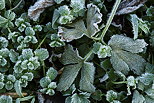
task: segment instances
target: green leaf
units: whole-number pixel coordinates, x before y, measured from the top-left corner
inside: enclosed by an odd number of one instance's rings
[[[85,91],[91,92],[95,92],[95,88],[93,84],[94,80],[95,68],[93,64],[93,63],[84,62],[83,67],[81,71],[80,87],[80,90]]]
[[[23,49],[22,51],[22,55],[23,59],[28,59],[32,57],[33,57],[34,54],[33,53],[32,49]]]
[[[13,103],[13,100],[11,96],[2,95],[1,97],[0,95],[0,103]]]
[[[148,89],[144,91],[147,95],[148,96],[153,99],[154,99],[154,89],[150,87],[151,88],[146,88]]]
[[[18,59],[19,53],[15,52],[15,50],[11,49],[9,54],[10,60],[14,63],[16,63]]]
[[[147,45],[145,41],[141,39],[134,40],[128,37],[120,35],[114,35],[114,37],[113,35],[108,43],[108,45],[110,45],[112,49],[111,56],[110,60],[112,65],[113,65],[113,67],[116,71],[120,71],[125,74],[129,74],[128,73],[131,69],[135,74],[139,74],[138,75],[143,73],[145,64],[146,62],[142,57],[136,54],[133,53],[138,53],[143,51],[143,47],[144,49]]]
[[[94,88],[93,84],[95,69],[92,63],[84,62],[83,63],[83,58],[80,57],[77,50],[73,50],[73,47],[70,45],[68,45],[65,50],[65,51],[62,56],[61,59],[62,64],[66,65],[65,66],[58,85],[57,88],[58,91],[65,91],[72,85],[80,70],[82,71],[80,83],[80,89],[82,89],[87,92],[94,92],[95,88]],[[87,76],[89,77],[86,77]],[[66,81],[68,82],[65,82]]]
[[[71,4],[70,5],[73,9],[74,12],[79,12],[80,10],[85,8],[85,0],[71,0]]]
[[[50,67],[46,73],[46,76],[50,78],[51,81],[55,79],[58,74],[58,72],[52,67]]]
[[[0,10],[4,9],[5,7],[5,0],[0,0]]]
[[[133,94],[132,103],[145,103],[145,97],[144,99],[143,95],[141,95],[136,89]]]
[[[57,29],[58,27],[58,22],[57,24],[58,19],[60,16],[60,15],[57,9],[55,9],[53,14],[52,21],[52,27],[53,29]]]
[[[141,82],[145,85],[149,85],[153,82],[154,78],[154,74],[149,73],[145,73],[143,74],[138,78],[140,82]]]
[[[116,98],[117,100],[118,95],[117,92],[112,91],[114,90],[109,90],[108,92],[107,90],[106,99],[108,102],[113,102]]]
[[[87,34],[85,34],[89,37],[93,36],[99,31],[100,31],[98,26],[98,22],[99,24],[102,20],[102,14],[101,14],[99,9],[96,5],[90,4],[88,4],[87,7],[88,8],[87,15],[86,24],[87,22]]]
[[[41,77],[40,83],[41,87],[45,88],[46,87],[50,84],[51,81],[49,77],[43,77],[42,79]]]
[[[49,57],[49,53],[48,53],[47,49],[41,48],[40,49],[36,49],[34,52],[35,56],[37,56],[41,62],[42,61],[43,61]]]
[[[18,80],[17,80],[14,85],[14,88],[17,94],[21,97],[23,97],[21,85],[20,83],[22,83]]]
[[[63,41],[64,40],[68,42],[72,41],[72,40],[81,38],[86,32],[86,28],[83,21],[81,20],[78,21],[67,26],[73,29],[68,29],[64,27],[59,27],[59,35],[61,35]]]
[[[6,48],[7,47],[9,42],[8,41],[6,38],[2,37],[0,37],[0,48]]]
[[[25,32],[25,34],[30,36],[35,35],[35,32],[32,27],[26,27]]]
[[[139,25],[137,17],[135,14],[129,15],[131,16],[131,20],[130,18],[132,25],[133,29],[134,39],[137,39],[138,37],[138,27]]]

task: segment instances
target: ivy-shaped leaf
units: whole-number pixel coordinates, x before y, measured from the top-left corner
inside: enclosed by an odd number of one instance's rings
[[[133,94],[132,103],[145,103],[145,97],[144,99],[143,95],[141,95],[136,89]]]
[[[128,37],[121,35],[114,35],[114,37],[113,35],[108,43],[109,47],[110,45],[112,49],[111,56],[110,60],[112,65],[113,65],[113,67],[116,71],[120,71],[125,74],[129,74],[127,73],[131,70],[136,74],[138,75],[143,73],[145,64],[146,62],[142,57],[134,53],[139,53],[143,51],[143,47],[144,49],[147,45],[147,43],[142,39],[140,39],[134,40]]]

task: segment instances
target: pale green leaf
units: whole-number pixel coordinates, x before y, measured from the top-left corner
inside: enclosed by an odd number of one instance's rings
[[[1,97],[0,95],[0,103],[13,103],[13,100],[11,96],[2,95]]]
[[[0,0],[0,10],[4,9],[5,7],[5,0]]]
[[[132,25],[133,29],[134,39],[137,39],[138,37],[138,27],[139,25],[138,20],[135,14],[129,15],[131,16],[131,20],[130,18]]]
[[[14,88],[17,94],[21,97],[23,97],[21,85],[20,83],[22,83],[18,80],[17,80],[14,85]]]
[[[139,74],[138,75],[143,73],[145,64],[146,64],[146,61],[140,56],[136,54],[133,53],[138,53],[143,51],[143,50],[147,45],[147,44],[144,40],[140,39],[134,40],[128,37],[120,35],[114,35],[114,37],[113,35],[108,43],[108,45],[110,45],[112,49],[111,56],[110,60],[112,65],[113,65],[113,67],[116,71],[120,71],[125,74],[129,74],[128,73],[130,70],[134,72],[135,74]]]
[[[102,14],[101,14],[99,9],[96,5],[90,4],[88,4],[87,7],[88,8],[87,15],[87,21],[86,19],[87,27],[87,36],[89,36],[90,37],[95,35],[99,30],[98,23],[100,23],[102,20]]]
[[[43,48],[39,48],[41,49],[36,49],[34,52],[35,56],[37,56],[40,61],[42,61],[48,58],[49,56],[49,51],[48,53],[47,49]]]
[[[83,21],[81,20],[78,21],[67,26],[71,27],[71,29],[68,29],[64,27],[59,27],[59,33],[61,36],[63,41],[64,40],[68,42],[72,41],[72,40],[81,38],[85,33],[86,35],[86,28]]]
[[[132,103],[145,103],[145,99],[142,94],[140,94],[136,89],[133,94]]]
[[[94,80],[95,68],[93,64],[93,63],[84,62],[83,67],[81,71],[80,87],[80,91],[81,90],[88,92],[95,92],[95,88],[93,84]]]
[[[109,90],[108,92],[107,90],[106,99],[108,102],[113,102],[113,100],[117,99],[118,95],[117,92],[113,91],[114,90]]]
[[[149,85],[153,82],[154,78],[154,74],[149,73],[146,73],[142,74],[139,78],[140,82],[141,82],[145,85]]]
[[[51,81],[55,79],[58,74],[58,72],[52,67],[50,67],[46,73],[46,76],[50,78]]]

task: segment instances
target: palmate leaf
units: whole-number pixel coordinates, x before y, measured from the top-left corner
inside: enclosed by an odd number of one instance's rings
[[[139,53],[143,51],[143,47],[144,49],[147,45],[147,43],[142,39],[140,39],[134,40],[128,37],[121,35],[114,35],[114,37],[113,35],[108,43],[109,47],[110,45],[112,49],[111,56],[110,60],[112,65],[113,65],[113,67],[116,71],[120,71],[125,74],[127,74],[130,70],[134,72],[134,73],[138,75],[143,73],[142,72],[144,71],[144,67],[146,62],[142,57],[134,53]]]
[[[81,71],[80,88],[82,90],[88,92],[93,92],[95,91],[95,87],[93,85],[94,78],[95,68],[92,63],[87,62],[83,62],[83,58],[80,57],[77,50],[74,51],[72,46],[70,45],[68,45],[65,50],[65,51],[62,56],[61,61],[65,66],[58,85],[57,88],[58,91],[66,91],[73,83],[75,79],[79,73],[80,69]]]
[[[83,21],[84,20],[79,20],[76,22],[69,25],[67,26],[71,28],[59,27],[59,34],[61,35],[62,39],[68,42],[72,41],[72,40],[81,38],[83,35],[87,35],[89,37],[93,36],[99,31],[98,24],[99,23],[102,21],[102,14],[101,14],[99,9],[96,5],[90,4],[88,4],[87,8],[88,8],[87,12],[86,27],[85,25]]]

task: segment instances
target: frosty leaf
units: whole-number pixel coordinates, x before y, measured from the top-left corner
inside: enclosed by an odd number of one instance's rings
[[[93,87],[94,74],[95,69],[92,63],[83,62],[83,58],[80,57],[77,50],[74,51],[72,46],[68,45],[65,50],[65,51],[62,56],[61,59],[62,64],[66,65],[65,66],[58,85],[57,88],[58,91],[65,91],[72,85],[80,70],[82,69],[81,79],[80,84],[80,89],[82,89],[87,92],[93,92],[95,89],[94,85]],[[88,79],[87,77],[88,75]],[[84,81],[84,85],[83,83]],[[88,85],[88,89],[87,87]],[[65,82],[66,81],[68,82]]]
[[[108,102],[113,102],[113,100],[117,99],[118,94],[116,93],[118,92],[115,92],[112,90],[108,91],[107,90],[106,99]]]
[[[43,77],[40,81],[40,83],[41,87],[45,88],[46,87],[50,84],[51,81],[49,77]]]
[[[50,78],[51,81],[55,79],[58,74],[58,72],[52,67],[50,67],[46,73],[46,76]]]
[[[13,89],[14,84],[10,81],[9,81],[5,83],[5,87],[8,91],[9,90]]]
[[[0,0],[0,10],[4,9],[5,7],[5,0]]]
[[[109,45],[114,49],[120,49],[128,51],[132,53],[139,53],[143,51],[143,50],[147,45],[147,43],[143,40],[145,39],[140,39],[134,40],[131,38],[121,35],[113,35],[108,43],[108,45]]]
[[[17,80],[14,85],[14,88],[17,94],[21,97],[23,97],[22,90],[20,83],[22,83],[18,80]]]
[[[129,76],[127,79],[127,85],[136,87],[136,81],[134,77],[133,76]]]
[[[128,73],[131,69],[135,74],[139,74],[138,75],[143,73],[145,64],[146,62],[142,57],[136,54],[131,53],[126,51],[119,50],[115,50],[113,51],[112,51],[110,60],[112,65],[113,65],[113,67],[116,71],[120,71],[125,74],[129,74]]]
[[[2,37],[0,37],[0,48],[6,48],[8,45],[8,40],[6,38]]]
[[[58,28],[58,24],[57,21],[60,15],[57,9],[55,9],[53,14],[52,23],[52,27],[53,29],[57,29]]]
[[[40,49],[36,49],[34,52],[35,56],[37,56],[40,61],[42,61],[48,58],[49,57],[49,53],[48,53],[47,49],[41,48]]]
[[[149,89],[145,90],[145,92],[150,98],[154,99],[154,89],[150,88],[147,88]]]
[[[109,47],[110,45],[113,51],[111,52],[111,56],[110,60],[112,65],[113,65],[113,67],[116,71],[120,71],[125,74],[126,74],[131,70],[136,74],[142,74],[143,70],[144,72],[144,67],[146,62],[142,57],[136,54],[133,53],[138,53],[143,51],[143,47],[144,49],[147,45],[147,43],[142,39],[140,39],[134,40],[128,37],[120,35],[114,35],[114,37],[113,35],[108,43]]]
[[[32,49],[23,49],[22,52],[22,58],[24,59],[28,59],[32,57],[33,57],[34,54],[33,53]]]
[[[34,77],[33,73],[29,72],[28,72],[23,75],[28,77],[28,81],[32,81],[32,80]]]
[[[145,99],[146,103],[154,103],[154,99],[150,98],[149,96],[145,96]]]
[[[123,0],[119,6],[119,7],[117,11],[116,15],[120,15],[127,14],[133,12],[138,9],[142,6],[143,6],[143,4],[148,0]]]
[[[62,6],[61,5],[58,9],[59,14],[62,16],[70,15],[70,11],[71,12],[68,6],[66,5]]]
[[[82,67],[81,73],[80,88],[80,90],[91,92],[94,92],[95,90],[95,88],[93,84],[94,79],[95,69],[94,65],[92,63],[84,62],[83,69]]]
[[[154,74],[149,73],[145,73],[143,74],[138,78],[140,81],[141,82],[145,85],[149,85],[153,82],[154,76]]]
[[[138,26],[139,26],[137,17],[135,16],[137,15],[130,15],[131,17],[131,21],[133,29],[134,39],[137,39],[138,37]]]
[[[18,59],[19,53],[16,52],[12,49],[11,49],[9,54],[10,60],[14,63],[16,63]]]
[[[132,103],[145,103],[145,97],[144,99],[143,95],[141,95],[136,89],[133,94]]]
[[[10,96],[9,96],[4,95],[0,96],[0,103],[13,103],[12,97]]]
[[[74,12],[79,12],[80,10],[85,8],[85,0],[71,0],[71,4],[70,5],[73,9]]]
[[[79,64],[75,64],[69,65],[64,67],[64,70],[60,79],[59,83],[57,87],[57,90],[60,91],[64,90],[65,91],[71,86],[78,74],[80,69],[81,69],[82,65],[81,63],[77,63]],[[68,82],[65,82],[66,81]]]
[[[86,32],[86,28],[83,21],[81,20],[78,21],[74,23],[69,25],[69,27],[72,29],[68,29],[64,27],[59,27],[59,34],[61,35],[62,39],[67,41],[68,42],[72,41],[72,40],[81,38]]]
[[[100,18],[102,18],[102,14],[101,14],[99,9],[96,5],[90,4],[88,4],[87,7],[88,8],[87,15],[87,21],[86,19],[87,25],[87,36],[89,36],[90,37],[95,35],[99,30],[98,23],[100,23],[102,19]]]
[[[149,32],[148,22],[144,21],[140,18],[137,18],[139,17],[135,14],[132,14],[130,15],[131,19],[130,20],[132,24],[133,28],[134,35],[134,39],[136,39],[138,36],[139,29],[142,29],[140,30],[144,31],[145,34],[148,34]]]
[[[39,1],[35,2],[35,4],[28,9],[28,15],[30,18],[31,19],[34,21],[37,21],[40,16],[40,15],[45,9],[46,8],[52,6],[54,4],[54,0],[37,0]]]
[[[15,13],[9,10],[7,11],[5,11],[4,16],[5,17],[0,16],[0,27],[5,27],[3,28],[12,27],[15,25],[10,21],[14,20],[15,16]]]
[[[35,32],[32,27],[27,27],[25,30],[25,34],[28,36],[36,35],[35,34]]]

